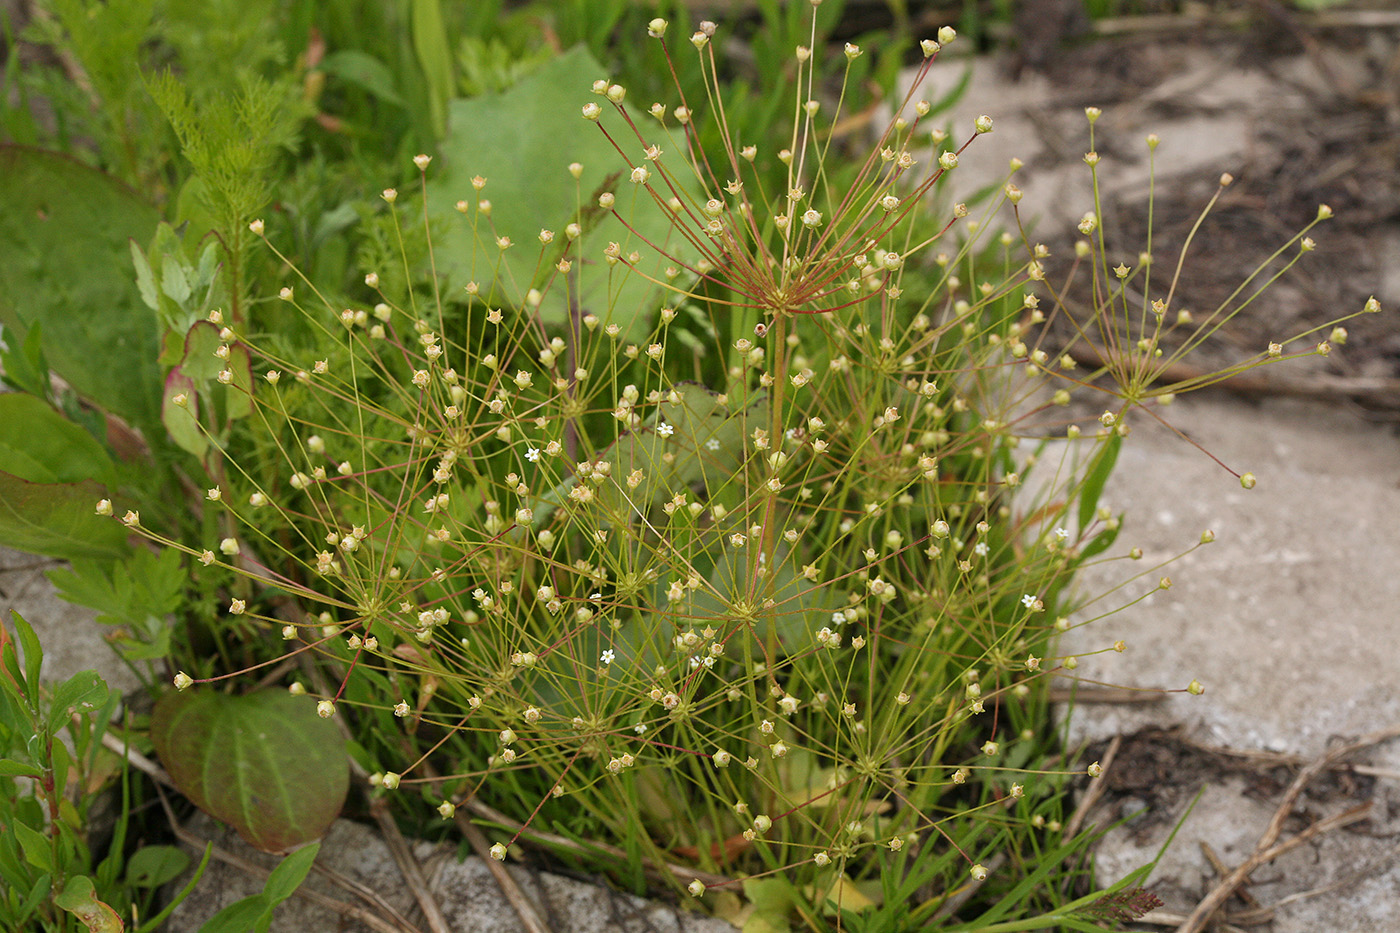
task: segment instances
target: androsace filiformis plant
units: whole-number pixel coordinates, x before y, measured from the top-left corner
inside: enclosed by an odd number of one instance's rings
[[[458,195],[475,278],[448,294],[433,246],[443,220],[429,209],[430,157],[415,159],[424,182],[422,249],[404,233],[405,197],[385,190],[383,228],[399,250],[399,269],[365,269],[372,305],[333,300],[307,279],[279,290],[310,338],[297,343],[256,322],[222,339],[249,349],[261,374],[250,431],[227,448],[229,483],[206,494],[239,531],[207,548],[164,542],[240,572],[261,587],[228,608],[301,659],[322,713],[353,718],[380,793],[420,790],[448,817],[460,806],[493,807],[497,859],[544,827],[607,850],[697,896],[747,883],[782,882],[790,909],[819,929],[826,904],[853,910],[894,895],[860,883],[885,876],[917,879],[914,922],[930,921],[969,877],[994,895],[1018,887],[1027,833],[1067,858],[1058,838],[1061,789],[1080,768],[1052,760],[1041,686],[1076,663],[1053,652],[1075,566],[1110,543],[1118,525],[1094,507],[1122,425],[1110,418],[1084,471],[1061,470],[1026,502],[1016,492],[1039,463],[1022,438],[1079,432],[1038,395],[1051,355],[1038,345],[1047,300],[1037,250],[1009,234],[981,243],[1010,186],[975,221],[968,205],[939,206],[929,195],[993,124],[981,116],[956,150],[921,124],[931,105],[910,98],[864,158],[850,160],[829,141],[841,105],[825,106],[810,77],[811,47],[797,49],[793,128],[776,154],[728,135],[709,22],[690,39],[710,80],[707,98],[630,112],[621,85],[602,78],[582,115],[613,143],[617,169],[537,233],[538,258],[527,281],[501,257],[524,244],[495,225],[484,176]],[[633,276],[649,279],[656,300],[632,307],[617,300]],[[234,674],[202,668],[176,678],[181,689]],[[762,159],[780,163],[783,190],[766,190]],[[718,126],[721,149],[702,149],[699,121]],[[955,37],[945,29],[921,48],[929,62]],[[586,177],[563,151],[547,171]],[[640,219],[661,214],[667,234],[659,240]],[[1020,891],[1021,914],[1040,910],[1038,899]],[[598,238],[604,217],[620,239]]]

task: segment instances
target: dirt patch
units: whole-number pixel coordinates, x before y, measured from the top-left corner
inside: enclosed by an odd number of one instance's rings
[[[1327,204],[1335,215],[1311,234],[1318,245],[1276,285],[1229,322],[1198,360],[1202,366],[1230,365],[1260,352],[1270,342],[1320,327],[1312,342],[1328,337],[1330,323],[1376,295],[1391,312],[1352,320],[1347,350],[1326,360],[1318,370],[1342,377],[1400,377],[1400,327],[1395,312],[1400,295],[1400,105],[1400,28],[1309,30],[1295,20],[1296,31],[1273,25],[1234,32],[1186,32],[1095,41],[1051,58],[1043,73],[1050,83],[1116,113],[1117,122],[1150,131],[1158,123],[1192,128],[1206,138],[1239,135],[1241,152],[1218,169],[1231,171],[1235,179],[1197,232],[1171,304],[1201,316],[1218,307],[1237,305],[1255,289],[1234,295],[1245,276],[1287,242]],[[1153,251],[1164,282],[1215,189],[1219,171],[1174,172],[1168,163],[1159,165],[1152,221]],[[1132,257],[1148,239],[1148,220],[1142,186],[1112,192],[1103,207],[1110,253],[1116,246]],[[1138,135],[1105,135],[1104,159],[1143,160]],[[1063,141],[1064,132],[1047,119],[1045,153],[1067,152],[1074,161],[1083,154]],[[1400,397],[1373,400],[1372,408],[1400,408]],[[1069,236],[1062,236],[1056,254],[1068,258]]]

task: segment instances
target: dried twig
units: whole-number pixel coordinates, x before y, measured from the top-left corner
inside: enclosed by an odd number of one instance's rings
[[[1071,702],[1077,705],[1092,704],[1134,705],[1139,704],[1150,704],[1164,702],[1168,696],[1161,691],[1121,688],[1074,686],[1072,687],[1052,687],[1048,692],[1049,702]]]
[[[370,911],[353,904],[338,900],[302,885],[295,890],[294,895],[346,917],[359,921],[379,933],[420,933],[420,931],[395,911],[391,916],[392,922]],[[265,881],[272,871],[225,850],[183,827],[173,812],[162,788],[158,784],[157,789],[171,829],[179,840],[198,851],[207,848],[212,857],[254,878]]]
[[[541,917],[535,906],[509,872],[503,863],[491,857],[489,844],[480,829],[464,814],[459,811],[454,817],[454,821],[463,834],[477,856],[481,858],[497,883],[503,895],[515,911],[527,933],[551,933],[549,927]],[[441,796],[440,776],[429,762],[425,761],[419,766],[430,781],[430,787]]]
[[[1375,745],[1400,735],[1400,726],[1369,734],[1356,742],[1331,750],[1303,768],[1286,791],[1278,808],[1249,858],[1225,877],[1196,907],[1178,927],[1176,933],[1197,933],[1254,870],[1315,836],[1365,818],[1370,805],[1366,804],[1315,824],[1283,843],[1276,843],[1285,823],[1306,785],[1344,756]]]
[[[300,888],[296,893],[348,916],[352,916],[377,930],[385,930],[391,933],[421,933],[418,929],[391,904],[376,892],[359,882],[317,862],[311,869],[333,884],[357,896],[391,921],[387,922],[356,907]],[[159,785],[178,791],[168,774],[155,762],[123,743],[121,739],[109,732],[104,732],[101,739],[103,746],[126,758],[127,762]],[[248,872],[256,877],[266,878],[268,871],[218,847],[212,847],[213,856],[227,864]],[[206,842],[180,825],[165,800],[161,799],[174,833],[192,846],[203,847]],[[351,913],[343,912],[342,907],[347,908]]]
[[[463,805],[479,816],[538,842],[579,853],[600,852],[625,861],[629,856],[620,848],[604,843],[591,843],[586,846],[560,835],[526,826],[485,804],[472,798]],[[644,872],[653,877],[669,874],[685,881],[698,879],[708,886],[731,885],[735,879],[674,863],[647,863],[643,866]]]
[[[1102,796],[1106,788],[1106,774],[1112,766],[1122,743],[1122,736],[1115,736],[1106,749],[1100,763],[1103,770],[1099,777],[1094,779],[1090,784],[1063,831],[1063,838],[1071,839],[1076,836],[1089,811]]]

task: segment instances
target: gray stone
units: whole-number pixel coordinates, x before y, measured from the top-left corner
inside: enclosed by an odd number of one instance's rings
[[[726,922],[614,891],[600,884],[592,884],[511,864],[508,870],[554,933],[733,933],[734,928]],[[455,848],[418,843],[413,851],[451,930],[475,933],[520,933],[524,928],[483,861],[473,856],[458,862]],[[373,890],[420,929],[427,929],[386,845],[372,829],[347,820],[336,821],[325,838],[316,862]],[[213,861],[193,895],[176,909],[169,922],[168,933],[195,933],[206,920],[227,905],[262,890],[262,881],[239,869]],[[363,922],[345,919],[334,911],[297,895],[277,908],[273,930],[301,933],[372,933]],[[200,834],[213,837],[218,847],[269,870],[278,860],[249,848],[230,831],[211,830],[212,822],[202,818],[193,824]],[[313,871],[304,885],[337,900],[365,905],[351,894]],[[171,885],[172,892],[185,883],[183,879]]]
[[[1179,691],[1194,677],[1207,687],[1203,696],[1174,692],[1160,705],[1080,705],[1069,724],[1070,743],[1097,741],[1151,727],[1184,726],[1188,737],[1205,745],[1315,757],[1339,736],[1350,739],[1400,723],[1400,469],[1400,444],[1391,428],[1365,423],[1337,407],[1274,400],[1257,405],[1218,399],[1183,401],[1164,412],[1175,426],[1236,471],[1254,471],[1259,485],[1249,491],[1205,454],[1146,417],[1137,417],[1103,501],[1127,514],[1111,560],[1088,570],[1079,583],[1085,594],[1104,592],[1140,570],[1146,576],[1093,608],[1094,616],[1154,588],[1160,575],[1171,575],[1174,587],[1065,636],[1060,651],[1085,654],[1076,673],[1089,680]],[[1362,933],[1400,929],[1400,855],[1393,842],[1400,791],[1400,740],[1392,740],[1359,758],[1384,772],[1345,805],[1373,801],[1368,824],[1329,833],[1257,871],[1250,891],[1265,905],[1278,904],[1272,933]],[[1221,781],[1188,770],[1162,778],[1187,790],[1143,832],[1135,822],[1110,833],[1097,848],[1098,879],[1107,884],[1151,860],[1204,781],[1205,791],[1148,885],[1183,914],[1218,880],[1201,853],[1200,842],[1209,842],[1231,869],[1247,858],[1279,804],[1277,793],[1261,795],[1255,783],[1231,776]],[[1346,807],[1305,797],[1306,805],[1293,830]],[[1158,564],[1192,545],[1206,527],[1215,530],[1216,541],[1159,570]],[[1131,814],[1119,807],[1098,813],[1105,823]],[[1123,556],[1135,545],[1145,552],[1139,562]],[[1343,881],[1336,889],[1283,901]],[[1103,651],[1121,638],[1126,652]]]

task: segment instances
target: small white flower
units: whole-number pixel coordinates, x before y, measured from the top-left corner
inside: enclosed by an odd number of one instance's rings
[[[611,649],[608,649],[603,651],[600,657],[600,661],[605,665],[610,665],[616,658],[615,652]]]
[[[526,455],[526,459],[531,462],[538,462],[541,453],[539,449],[532,447],[527,447]]]
[[[674,433],[674,426],[669,423],[664,423],[658,426],[657,431],[662,437],[671,437]]]

